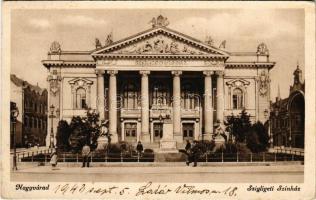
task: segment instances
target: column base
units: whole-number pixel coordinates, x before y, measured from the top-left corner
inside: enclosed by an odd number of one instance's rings
[[[118,137],[117,133],[109,133],[112,134],[111,139],[111,143],[118,143]]]
[[[179,143],[183,143],[183,136],[179,133],[174,133],[174,140]]]
[[[202,135],[201,133],[199,136],[199,140],[202,140],[211,141],[213,137],[212,138],[213,134],[211,133],[207,133]]]
[[[171,139],[163,139],[160,141],[159,152],[162,153],[178,153],[178,151],[176,147],[177,142],[175,140]]]
[[[97,143],[97,150],[102,150],[106,149],[106,147],[108,144],[108,138],[104,136],[100,136],[99,138],[98,136]]]
[[[150,139],[150,134],[147,133],[143,134],[142,132],[140,139],[141,142],[144,143],[150,143],[151,142]]]

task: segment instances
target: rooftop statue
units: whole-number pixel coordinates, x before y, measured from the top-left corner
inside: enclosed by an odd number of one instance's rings
[[[213,46],[214,41],[211,36],[206,36],[205,43],[210,46]]]
[[[168,18],[164,17],[161,15],[160,14],[157,18],[157,20],[154,16],[149,23],[151,23],[153,28],[160,27],[164,27],[169,25],[169,23]]]
[[[105,46],[107,46],[113,43],[113,33],[112,32],[106,36]]]
[[[95,48],[97,49],[102,47],[102,45],[99,39],[97,38],[95,38]]]
[[[262,43],[258,45],[257,50],[257,55],[269,55],[269,51],[266,44],[264,43]]]
[[[59,53],[57,54],[61,53],[61,45],[56,41],[55,41],[51,44],[50,49],[50,53],[56,53],[54,54]]]

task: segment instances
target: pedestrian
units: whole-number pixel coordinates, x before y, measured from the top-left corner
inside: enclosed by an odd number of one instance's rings
[[[189,140],[186,140],[187,143],[185,147],[185,152],[183,153],[185,153],[187,157],[186,162],[187,165],[189,165],[189,160],[191,148],[191,144]]]
[[[199,157],[199,151],[198,144],[196,140],[194,140],[189,153],[188,160],[186,163],[189,167],[189,165],[192,161],[194,163],[193,167],[196,167],[197,166],[197,162]]]
[[[51,157],[50,162],[50,163],[52,166],[52,170],[54,170],[57,164],[58,157],[57,156],[57,152],[56,148],[54,148],[50,156]]]
[[[186,152],[189,152],[191,148],[191,144],[189,140],[186,140],[187,143],[185,147]]]
[[[87,163],[87,167],[89,167],[89,160],[90,152],[90,148],[88,144],[85,144],[82,149],[82,154],[83,160],[82,167],[86,167],[86,163]]]
[[[136,149],[139,155],[141,155],[143,151],[143,146],[141,142],[142,141],[138,141],[138,143]]]

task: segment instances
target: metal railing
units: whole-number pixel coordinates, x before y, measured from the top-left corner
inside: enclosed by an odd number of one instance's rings
[[[247,154],[233,153],[207,153],[202,155],[198,158],[198,162],[262,162],[270,162],[293,161],[304,161],[304,155],[300,155],[283,153],[268,153],[265,152],[261,153],[251,153]],[[135,152],[121,153],[105,153],[91,152],[89,156],[89,160],[91,163],[96,162],[119,162],[123,163],[130,162],[155,162],[155,157],[154,153],[144,153],[140,154]],[[45,150],[25,153],[21,153],[17,155],[17,160],[20,162],[40,162],[45,163],[50,161],[50,155],[52,151],[50,148],[49,150]],[[83,156],[79,153],[62,152],[58,154],[58,162],[73,162],[78,163],[83,161]],[[186,160],[186,156],[183,156],[183,159],[178,159],[174,162],[183,162]]]

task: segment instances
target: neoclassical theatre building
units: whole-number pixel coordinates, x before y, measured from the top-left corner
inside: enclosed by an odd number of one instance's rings
[[[268,117],[270,96],[270,85],[269,72],[276,63],[269,61],[269,52],[267,46],[262,43],[252,52],[229,52],[225,50],[225,42],[220,48],[214,47],[211,39],[204,42],[169,28],[167,18],[160,16],[152,19],[152,25],[149,29],[118,41],[113,41],[110,34],[104,45],[96,38],[96,48],[88,51],[64,51],[58,42],[52,43],[47,59],[42,61],[43,65],[48,69],[49,105],[53,105],[58,111],[58,115],[53,121],[53,131],[55,135],[59,119],[64,119],[70,121],[73,116],[85,116],[88,108],[96,109],[99,113],[101,119],[108,120],[109,131],[112,135],[112,142],[121,141],[135,142],[139,140],[146,144],[158,144],[164,141],[165,145],[170,147],[181,145],[186,139],[209,140],[214,132],[214,125],[223,122],[228,115],[238,115],[244,108],[251,116],[252,121],[266,121]],[[52,122],[48,119],[48,133],[50,133]]]

